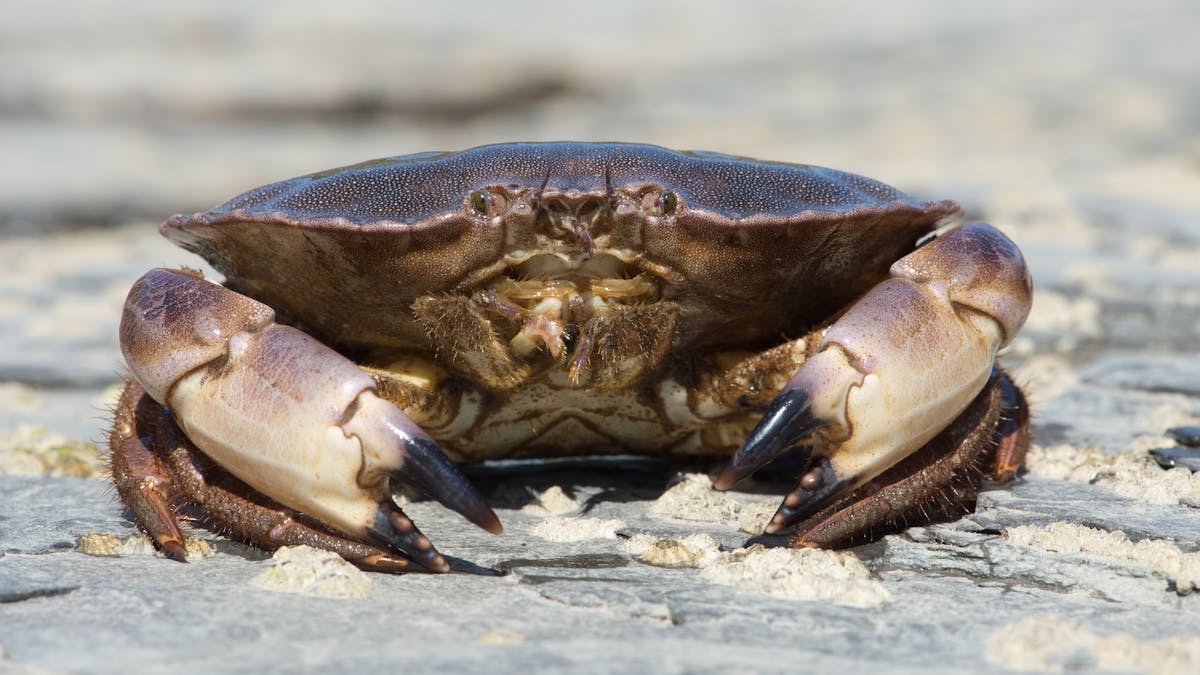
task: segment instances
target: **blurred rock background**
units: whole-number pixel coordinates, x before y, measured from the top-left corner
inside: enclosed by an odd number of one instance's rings
[[[625,1],[570,4],[524,0],[423,5],[350,0],[335,2],[46,2],[0,6],[0,360],[0,456],[11,459],[50,436],[55,449],[101,438],[109,389],[123,371],[115,337],[120,305],[130,283],[150,266],[200,263],[157,237],[154,226],[173,213],[203,210],[253,186],[369,158],[514,140],[628,140],[830,166],[871,176],[922,197],[958,199],[971,217],[995,222],[1023,247],[1038,286],[1034,314],[1007,357],[1040,405],[1036,424],[1040,443],[1116,455],[1166,443],[1164,429],[1200,420],[1200,71],[1196,47],[1200,8],[1188,0],[965,3],[948,0],[902,3],[855,0],[837,3]],[[69,484],[20,484],[44,510],[22,515],[0,492],[0,556],[0,594],[31,581],[4,564],[45,549],[11,543],[15,529],[54,513],[54,494]],[[19,615],[0,603],[0,648],[25,661],[68,667],[72,662],[33,658],[44,632],[10,633]],[[85,487],[81,513],[99,510],[128,527],[110,501]],[[1130,617],[1113,615],[1070,635],[1113,629]],[[1195,510],[1174,505],[1159,523],[1188,522]],[[1188,596],[1172,606],[1187,618],[1194,633],[1195,599]],[[1084,650],[1064,661],[1100,667],[1100,657]],[[944,661],[954,667],[983,667],[982,650],[973,658]],[[1165,524],[1155,537],[1197,538]],[[1085,521],[1064,499],[1050,510]],[[929,668],[919,653],[900,664]],[[1099,606],[1071,610],[1080,615],[1104,615]],[[912,637],[899,630],[886,645]]]

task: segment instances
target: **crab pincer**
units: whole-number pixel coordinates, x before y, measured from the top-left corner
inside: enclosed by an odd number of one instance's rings
[[[815,352],[786,384],[715,483],[717,489],[727,489],[790,448],[804,443],[809,465],[765,529],[772,534],[800,524],[796,544],[817,543],[808,536],[823,520],[839,518],[837,504],[865,485],[868,493],[883,489],[889,481],[872,482],[921,450],[963,414],[991,383],[1007,377],[995,369],[996,352],[1013,337],[1029,313],[1031,284],[1021,253],[1004,235],[987,224],[974,224],[946,233],[892,264],[889,279],[879,283],[826,330]],[[852,503],[860,504],[868,495],[860,494]],[[999,444],[1002,439],[989,437],[986,442]]]
[[[274,322],[273,309],[186,272],[159,269],[148,272],[134,285],[127,300],[121,326],[122,344],[130,369],[149,397],[170,410],[171,416],[158,424],[175,424],[208,457],[255,491],[349,539],[382,547],[435,572],[448,571],[448,563],[391,499],[391,480],[414,487],[491,533],[502,531],[497,516],[433,441],[402,410],[375,394],[374,381],[353,363],[302,332]],[[242,532],[251,539],[272,543],[279,525],[269,532]],[[232,528],[255,519],[234,516],[223,525]],[[377,554],[363,556],[363,563],[394,558]]]

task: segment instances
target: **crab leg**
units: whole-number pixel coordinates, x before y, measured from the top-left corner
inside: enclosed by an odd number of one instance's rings
[[[810,465],[766,529],[776,533],[821,511],[926,445],[969,406],[990,379],[998,350],[1014,336],[1029,312],[1032,287],[1023,259],[1014,244],[988,224],[973,224],[947,233],[893,263],[890,278],[877,285],[828,328],[815,355],[803,364],[768,408],[766,414],[716,482],[718,489],[728,488],[786,450],[807,439],[813,452]]]
[[[390,499],[389,477],[414,486],[488,531],[497,532],[502,528],[494,513],[433,442],[402,411],[376,395],[372,379],[350,361],[300,331],[275,323],[271,308],[189,273],[151,270],[134,285],[127,300],[121,327],[122,347],[131,370],[151,398],[170,408],[179,427],[204,453],[249,486],[286,507],[305,514],[353,538],[380,543],[435,571],[446,571],[448,565]]]
[[[186,559],[185,537],[177,521],[173,506],[178,493],[174,481],[151,446],[155,432],[152,423],[153,416],[146,412],[147,403],[155,405],[136,382],[128,382],[115,408],[115,417],[110,436],[110,468],[114,478],[114,484],[122,500],[135,514],[141,525],[169,556],[181,560]]]

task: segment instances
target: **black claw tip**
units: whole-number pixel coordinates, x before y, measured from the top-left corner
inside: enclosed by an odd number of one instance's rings
[[[499,534],[503,529],[499,519],[483,498],[470,483],[455,467],[436,444],[431,439],[423,437],[409,437],[404,444],[407,456],[401,471],[394,474],[397,480],[420,490],[443,505],[459,513],[472,523],[493,534]]]
[[[822,458],[817,464],[802,476],[797,484],[785,498],[774,516],[764,530],[768,534],[775,534],[813,516],[834,502],[855,486],[854,477],[838,478],[828,460]]]
[[[758,424],[715,482],[713,486],[720,490],[728,489],[802,440],[824,422],[813,415],[808,395],[800,389],[786,389],[776,397]]]

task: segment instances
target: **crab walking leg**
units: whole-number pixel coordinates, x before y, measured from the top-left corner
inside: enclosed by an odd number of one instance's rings
[[[998,427],[998,443],[995,454],[992,479],[1000,483],[1007,483],[1015,478],[1023,463],[1032,442],[1032,435],[1030,429],[1030,411],[1024,395],[1007,375],[1001,379],[1003,411],[1003,416]]]
[[[788,382],[715,484],[725,489],[810,435],[815,459],[768,526],[767,532],[777,532],[814,514],[890,468],[926,444],[965,410],[987,383],[999,349],[1015,335],[1029,312],[1032,288],[1024,260],[1013,243],[988,224],[971,224],[943,235],[892,264],[890,278],[877,285],[828,328],[817,351]]]
[[[140,525],[170,556],[178,560],[186,560],[185,537],[179,525],[174,509],[174,504],[178,491],[170,473],[152,447],[155,434],[154,417],[146,408],[160,406],[149,399],[137,381],[128,381],[117,404],[109,440],[110,450],[110,468],[119,497],[134,513]]]
[[[121,344],[131,371],[153,399],[169,407],[181,429],[203,452],[249,486],[285,506],[305,514],[350,537],[380,541],[430,569],[445,571],[446,563],[390,499],[389,476],[413,485],[486,530],[501,531],[495,514],[430,439],[396,407],[375,395],[373,380],[351,362],[300,331],[274,323],[271,308],[192,274],[159,269],[145,274],[130,291],[121,325]]]

